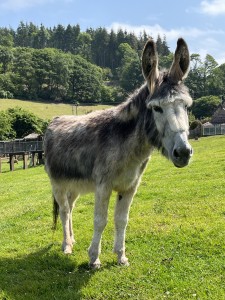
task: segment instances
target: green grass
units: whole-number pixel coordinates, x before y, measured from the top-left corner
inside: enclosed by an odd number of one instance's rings
[[[56,116],[61,115],[65,115],[76,114],[76,109],[75,106],[72,112],[72,106],[68,104],[59,103],[59,104],[44,102],[32,101],[24,100],[4,99],[0,99],[0,111],[15,107],[17,106],[29,111],[44,119],[51,119]],[[94,105],[90,106],[78,106],[77,111],[78,114],[85,114],[91,111],[98,109],[104,109],[108,107],[110,107],[106,105]]]
[[[7,163],[3,167],[3,172],[0,176],[0,234],[0,299],[26,300],[67,299],[113,299],[154,299],[210,299],[225,300],[225,136],[203,138],[193,142],[194,156],[190,165],[183,169],[178,169],[155,151],[144,175],[131,209],[126,241],[127,252],[131,265],[127,268],[116,266],[116,257],[112,254],[113,238],[113,211],[115,194],[110,201],[109,222],[103,236],[101,257],[102,267],[99,271],[89,271],[87,249],[91,240],[93,225],[93,195],[88,195],[79,199],[74,215],[74,226],[77,243],[71,256],[66,256],[61,253],[62,230],[60,224],[54,235],[51,230],[52,220],[52,205],[50,184],[42,166],[23,170],[18,166],[15,172],[9,172]]]

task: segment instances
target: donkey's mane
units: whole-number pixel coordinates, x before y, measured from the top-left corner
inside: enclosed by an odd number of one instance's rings
[[[139,113],[143,113],[146,108],[146,100],[149,95],[149,91],[146,83],[141,86],[141,87],[137,89],[122,103],[117,107],[119,113],[121,118],[124,120],[130,120],[131,118],[135,118],[137,117]]]

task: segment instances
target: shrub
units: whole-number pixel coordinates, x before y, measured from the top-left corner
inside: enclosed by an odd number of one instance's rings
[[[42,134],[45,130],[47,126],[47,122],[36,116],[34,114],[27,111],[19,107],[15,107],[17,108],[9,108],[7,111],[8,115],[10,116],[12,132],[13,130],[16,134],[17,139],[18,138],[22,138],[27,135],[34,132],[37,133]]]
[[[202,127],[202,123],[198,120],[194,120],[190,125],[190,130],[193,130],[197,128],[198,127]]]
[[[11,119],[6,112],[2,111],[0,113],[0,140],[6,140],[14,138],[16,136],[16,132],[12,129]]]

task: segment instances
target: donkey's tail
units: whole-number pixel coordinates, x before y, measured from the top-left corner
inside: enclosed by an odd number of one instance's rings
[[[56,230],[58,217],[59,215],[59,206],[54,196],[53,197],[53,225],[52,229],[55,230]]]

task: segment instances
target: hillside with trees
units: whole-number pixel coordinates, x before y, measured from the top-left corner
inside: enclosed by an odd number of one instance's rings
[[[52,28],[48,28],[43,25],[37,26],[32,23],[27,24],[21,22],[16,29],[0,27],[0,98],[10,98],[42,100],[54,102],[77,103],[110,103],[123,101],[124,97],[140,85],[143,81],[140,64],[140,58],[143,47],[149,36],[143,31],[139,36],[122,30],[108,32],[106,28],[88,29],[82,33],[79,25],[69,25],[65,27],[60,24]],[[209,54],[203,59],[197,54],[191,54],[191,68],[186,83],[195,102],[193,113],[196,118],[206,118],[218,104],[225,95],[225,63],[219,66],[213,57]],[[166,37],[158,35],[156,42],[160,60],[160,67],[168,68],[172,62],[173,56],[168,47]],[[203,112],[195,107],[202,102],[198,99],[210,102],[210,106],[205,104]]]

